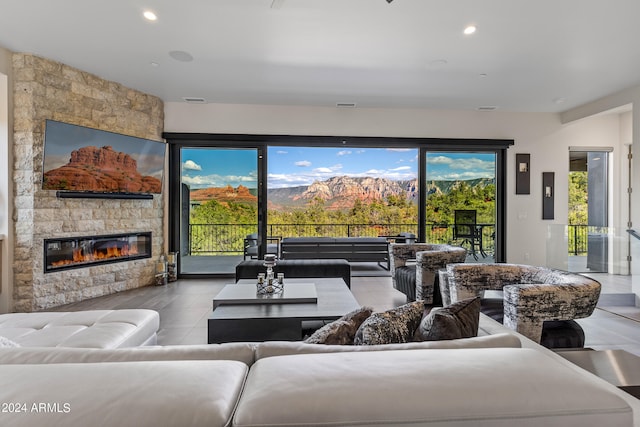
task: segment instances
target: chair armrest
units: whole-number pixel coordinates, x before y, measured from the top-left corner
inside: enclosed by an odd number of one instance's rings
[[[569,320],[587,317],[593,313],[600,295],[601,285],[595,281],[576,284],[517,284],[504,286],[504,325],[518,332],[539,343],[542,333],[543,322],[550,320]]]

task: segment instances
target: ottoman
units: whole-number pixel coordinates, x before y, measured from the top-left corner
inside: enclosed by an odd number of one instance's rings
[[[120,310],[98,310],[71,312],[52,312],[12,313],[0,315],[0,335],[24,347],[64,347],[87,348],[103,348],[107,349],[156,344],[157,332],[159,328],[159,315],[156,311],[144,309],[124,309]]]

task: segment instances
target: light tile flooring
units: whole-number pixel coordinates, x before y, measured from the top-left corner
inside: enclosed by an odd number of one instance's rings
[[[55,311],[71,311],[97,309],[146,308],[159,311],[161,320],[158,341],[159,345],[186,344],[203,344],[207,342],[207,321],[211,308],[213,296],[226,284],[234,282],[232,278],[216,278],[212,279],[183,279],[165,286],[142,288],[59,307]],[[578,321],[586,332],[586,346],[596,349],[623,349],[640,356],[640,308],[635,307],[633,295],[630,295],[631,287],[631,276],[619,276],[603,274],[589,274],[603,284],[603,296],[599,305],[592,316]],[[379,312],[405,303],[404,295],[392,288],[390,276],[384,271],[359,271],[355,268],[352,280],[352,291],[357,301],[362,305],[370,305]]]

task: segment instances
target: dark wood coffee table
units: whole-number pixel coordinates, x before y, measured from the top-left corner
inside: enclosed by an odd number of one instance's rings
[[[266,302],[254,299],[250,302],[234,303],[233,298],[216,300],[214,308],[208,319],[208,343],[251,341],[284,340],[302,340],[302,322],[307,321],[332,321],[360,307],[343,280],[339,278],[319,278],[303,279],[291,278],[285,280],[285,289],[289,286],[305,283],[314,283],[316,288],[317,302],[313,303],[304,302],[298,303],[289,301],[282,303],[278,303],[273,300]],[[250,284],[255,285],[255,279],[242,279],[236,284]]]

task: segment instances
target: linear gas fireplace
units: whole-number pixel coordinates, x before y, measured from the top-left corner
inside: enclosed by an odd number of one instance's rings
[[[136,233],[51,239],[44,239],[44,257],[45,273],[97,265],[100,264],[120,262],[151,257],[152,247],[152,241],[151,232]]]

